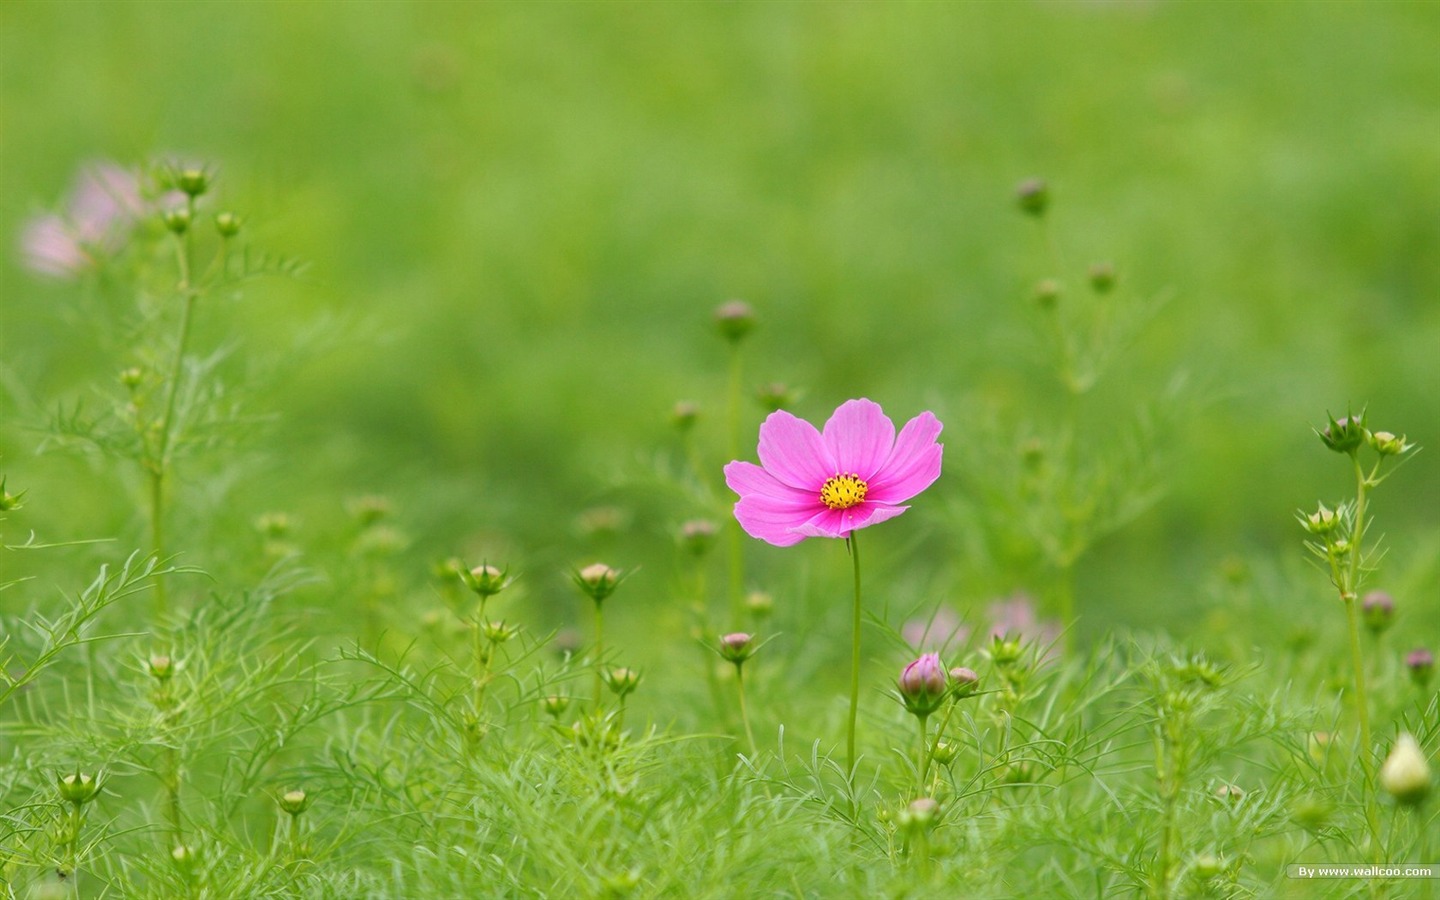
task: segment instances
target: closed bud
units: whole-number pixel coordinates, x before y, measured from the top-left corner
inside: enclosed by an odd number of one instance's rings
[[[1016,202],[1021,210],[1027,214],[1038,217],[1043,215],[1048,207],[1050,198],[1047,183],[1041,178],[1032,178],[1021,182],[1016,188],[1015,193]]]
[[[12,511],[22,508],[23,504],[24,490],[17,494],[11,494],[5,488],[6,483],[5,478],[0,477],[0,513]]]
[[[897,818],[897,822],[903,827],[913,830],[927,830],[935,824],[940,812],[940,806],[937,800],[929,797],[922,797],[911,802],[900,814]]]
[[[621,581],[621,573],[602,563],[595,563],[575,572],[572,577],[578,588],[598,604],[610,596]]]
[[[286,536],[292,531],[292,523],[288,514],[281,512],[268,512],[258,517],[255,522],[255,528],[263,536],[270,539],[278,539]]]
[[[1225,868],[1223,860],[1211,853],[1204,853],[1193,858],[1191,870],[1196,878],[1203,880],[1212,879],[1221,874]]]
[[[544,712],[553,717],[557,718],[567,710],[571,701],[569,697],[564,695],[549,695],[541,699],[541,707]]]
[[[171,851],[171,857],[176,866],[183,871],[187,871],[193,868],[197,860],[197,851],[193,848],[184,844],[177,844]]]
[[[1336,531],[1342,524],[1342,519],[1339,511],[1330,509],[1321,503],[1316,511],[1302,516],[1300,522],[1307,532],[1313,535],[1323,537]]]
[[[1352,454],[1367,440],[1368,432],[1365,426],[1363,410],[1358,416],[1353,414],[1337,419],[1330,417],[1327,426],[1316,432],[1327,447],[1336,452]]]
[[[950,669],[948,674],[951,685],[952,694],[956,700],[970,696],[978,689],[979,677],[975,671],[967,667],[955,667]]]
[[[195,168],[186,168],[178,172],[175,177],[175,186],[181,191],[193,198],[201,196],[208,190],[211,180],[209,175],[203,169]]]
[[[163,212],[163,222],[166,229],[177,235],[182,235],[188,231],[192,220],[191,214],[188,209],[178,208]]]
[[[390,502],[387,498],[376,495],[367,495],[350,499],[346,504],[347,511],[356,521],[360,527],[365,528],[375,524],[390,515],[392,510]]]
[[[693,402],[687,401],[681,401],[676,403],[671,412],[671,423],[682,433],[690,430],[699,417],[699,406]]]
[[[988,653],[991,659],[997,666],[1004,667],[1011,666],[1019,662],[1023,655],[1023,645],[1019,639],[996,635],[992,640]]]
[[[169,680],[174,674],[177,667],[173,659],[167,655],[151,655],[147,662],[148,673],[158,681],[164,682]]]
[[[1097,293],[1104,294],[1112,291],[1117,279],[1117,274],[1113,263],[1107,262],[1100,262],[1090,265],[1088,272],[1088,276],[1091,287]]]
[[[1036,284],[1033,290],[1033,300],[1042,311],[1050,311],[1056,308],[1063,290],[1059,282],[1053,279],[1043,279]]]
[[[943,741],[938,741],[934,747],[932,754],[932,759],[938,764],[944,766],[951,764],[958,756],[958,746],[954,743]]]
[[[1366,594],[1362,601],[1362,614],[1365,625],[1372,633],[1379,634],[1389,628],[1394,619],[1395,609],[1392,597],[1384,591],[1373,591]]]
[[[632,669],[621,667],[616,667],[604,671],[602,678],[612,692],[622,699],[636,690],[641,680],[640,673]]]
[[[680,526],[679,539],[682,547],[694,556],[703,556],[712,546],[716,537],[718,529],[715,523],[709,520],[700,519],[687,521]]]
[[[1367,438],[1371,447],[1381,456],[1395,456],[1403,454],[1413,448],[1405,438],[1386,431],[1368,433]]]
[[[1413,681],[1422,688],[1428,685],[1434,670],[1434,658],[1432,653],[1428,648],[1420,647],[1409,652],[1405,658],[1405,664]]]
[[[468,588],[483,599],[487,599],[502,591],[511,584],[512,580],[508,576],[507,572],[486,563],[465,571],[462,565],[459,576]]]
[[[215,219],[215,223],[217,231],[223,238],[230,238],[236,236],[239,232],[242,224],[240,218],[233,213],[229,212],[223,212],[216,215]]]
[[[119,378],[120,384],[130,391],[133,391],[141,385],[143,381],[143,372],[141,368],[137,367],[128,367],[120,372]]]
[[[518,626],[509,625],[502,621],[485,621],[481,626],[482,636],[489,642],[493,644],[499,644],[508,642],[516,636],[519,630]]]
[[[1220,800],[1234,803],[1243,799],[1245,795],[1245,791],[1236,785],[1227,783],[1223,783],[1216,790],[1216,795]]]
[[[935,711],[943,701],[948,691],[948,677],[937,653],[925,653],[905,667],[898,681],[901,698],[908,711],[917,716],[924,717]]]
[[[297,789],[288,791],[281,795],[277,801],[282,811],[294,817],[299,816],[307,809],[310,801],[305,791]]]
[[[1418,805],[1430,791],[1432,784],[1432,777],[1428,761],[1415,738],[1408,733],[1401,733],[1392,751],[1382,766],[1379,775],[1380,786],[1399,802],[1405,805]]]
[[[721,656],[728,661],[740,665],[755,653],[754,636],[747,633],[738,632],[724,635],[720,639],[719,647]]]
[[[98,795],[100,788],[100,783],[97,777],[82,773],[77,770],[75,773],[57,777],[57,784],[61,797],[66,801],[78,807],[93,800]]]
[[[773,412],[793,406],[798,398],[796,391],[785,384],[778,382],[772,382],[761,386],[757,392],[757,399],[760,405],[768,412]]]
[[[774,605],[773,597],[768,593],[761,591],[752,591],[747,596],[745,600],[746,609],[757,619],[765,619],[773,613]]]
[[[713,315],[720,334],[732,343],[738,343],[755,327],[756,319],[753,309],[745,302],[738,300],[731,300],[718,307]]]

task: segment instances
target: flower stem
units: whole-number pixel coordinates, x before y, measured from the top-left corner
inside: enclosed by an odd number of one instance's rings
[[[928,772],[931,750],[927,735],[927,716],[917,716],[919,727],[919,755],[917,759],[917,778],[916,793],[917,797],[925,795],[925,782]]]
[[[1365,519],[1369,482],[1357,455],[1352,453],[1356,482],[1356,502],[1350,542],[1349,566],[1339,586],[1347,611],[1350,650],[1355,688],[1355,703],[1360,742],[1359,754],[1365,779],[1363,792],[1366,817],[1372,841],[1372,857],[1377,864],[1382,860],[1381,833],[1375,802],[1375,773],[1369,717],[1367,687],[1360,635],[1359,587],[1362,574],[1363,541],[1366,528]]]
[[[474,715],[478,725],[482,715],[483,699],[488,680],[489,652],[487,652],[483,633],[485,619],[483,598],[479,604],[475,618],[473,650],[475,671],[474,676]]]
[[[744,614],[743,595],[744,571],[743,547],[739,522],[732,520],[728,528],[728,562],[730,613],[730,625],[734,630],[742,627]],[[726,430],[729,458],[733,460],[740,458],[739,452],[740,440],[739,435],[742,386],[742,358],[739,342],[732,342],[729,365]]]
[[[594,707],[597,712],[600,708],[602,695],[604,686],[602,672],[604,651],[603,628],[603,618],[602,605],[598,600],[595,604],[596,620],[596,638],[594,668],[594,680],[595,686]]]
[[[739,705],[742,721],[752,757],[759,755],[748,715],[743,677],[743,665],[736,663],[736,679]]]
[[[861,637],[862,617],[860,559],[856,534],[852,530],[847,540],[853,564],[854,594],[854,601],[852,623],[852,647],[850,697],[850,707],[847,734],[847,772],[853,776],[856,762],[855,749],[855,737],[858,709],[861,656]]]
[[[149,463],[151,536],[156,559],[163,559],[165,555],[164,532],[164,509],[165,483],[170,470],[175,408],[182,374],[183,362],[189,339],[194,307],[200,293],[191,283],[191,249],[188,241],[177,238],[177,263],[180,274],[179,288],[184,296],[178,337],[174,356],[167,379],[166,401],[154,457]],[[165,578],[156,581],[156,613],[162,616],[167,612],[168,603]]]

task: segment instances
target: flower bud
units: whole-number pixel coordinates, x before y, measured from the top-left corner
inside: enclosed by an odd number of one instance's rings
[[[1382,431],[1367,433],[1367,440],[1370,446],[1381,456],[1395,456],[1400,455],[1410,450],[1412,446],[1406,440],[1404,436],[1397,436],[1389,432]]]
[[[929,797],[922,797],[912,801],[900,815],[897,819],[901,825],[912,829],[921,830],[927,829],[934,824],[939,815],[940,806],[937,800]]]
[[[186,168],[178,172],[175,177],[175,186],[181,191],[193,198],[203,195],[209,189],[211,178],[203,169],[195,168]]]
[[[954,698],[958,700],[971,695],[978,689],[979,677],[975,671],[967,667],[954,667],[949,670],[948,674]]]
[[[1325,765],[1332,745],[1332,737],[1329,732],[1317,731],[1309,734],[1307,738],[1307,751],[1312,761],[1318,765]]]
[[[720,655],[728,661],[740,665],[755,653],[754,636],[747,633],[738,632],[724,635],[720,639]]]
[[[708,520],[698,519],[687,521],[681,525],[679,534],[680,542],[683,548],[696,557],[703,556],[713,545],[718,529],[714,522]]]
[[[463,583],[472,591],[483,599],[487,599],[502,591],[511,584],[512,580],[508,577],[508,573],[486,563],[468,570],[461,568],[460,576]]]
[[[620,572],[602,563],[594,563],[573,574],[573,579],[578,588],[598,604],[602,602],[613,593],[621,579]]]
[[[1321,503],[1316,512],[1304,515],[1300,522],[1306,531],[1313,535],[1322,537],[1336,531],[1342,525],[1342,518],[1338,510],[1331,510]]]
[[[1413,736],[1408,733],[1401,733],[1394,747],[1380,769],[1379,778],[1381,787],[1399,802],[1406,805],[1418,805],[1430,791],[1432,784],[1432,776],[1428,762],[1421,748]]]
[[[137,366],[131,366],[121,371],[119,375],[119,381],[128,391],[133,391],[141,385],[143,381],[143,370]]]
[[[1050,197],[1047,183],[1041,178],[1032,178],[1021,182],[1017,187],[1015,193],[1016,202],[1024,213],[1038,217],[1043,215],[1048,206]]]
[[[757,619],[763,619],[768,617],[773,613],[774,603],[772,596],[764,591],[752,591],[747,596],[745,600],[746,609]]]
[[[505,643],[514,638],[519,633],[519,627],[498,620],[496,621],[486,621],[480,626],[482,636],[489,642],[493,644]]]
[[[184,871],[192,869],[196,861],[197,856],[197,852],[194,848],[184,844],[177,844],[171,851],[171,856],[173,861],[177,867]]]
[[[169,681],[176,671],[176,665],[173,659],[167,655],[151,655],[147,662],[148,673],[158,681],[163,682]]]
[[[1434,658],[1432,653],[1428,648],[1420,647],[1412,650],[1405,656],[1405,664],[1413,681],[1422,688],[1428,685],[1434,670]]]
[[[308,808],[309,799],[303,790],[296,789],[288,791],[281,795],[277,801],[282,811],[294,817],[299,816]]]
[[[75,773],[57,777],[57,784],[61,797],[66,801],[78,807],[93,800],[98,794],[100,789],[100,783],[97,777],[82,773],[77,769]]]
[[[1394,603],[1392,597],[1384,591],[1373,591],[1366,594],[1362,601],[1362,614],[1365,625],[1373,633],[1378,635],[1391,626],[1394,616]]]
[[[386,497],[374,495],[367,495],[350,499],[346,504],[347,511],[362,529],[375,524],[389,515],[392,510],[390,502]]]
[[[753,309],[745,302],[738,300],[730,300],[716,309],[714,316],[717,327],[722,336],[733,343],[738,343],[755,327],[756,319]]]
[[[1044,311],[1050,311],[1055,309],[1063,292],[1060,283],[1053,279],[1043,279],[1036,284],[1033,290],[1033,298],[1037,307]]]
[[[1204,853],[1193,857],[1191,870],[1197,879],[1210,880],[1223,873],[1225,868],[1223,860],[1214,854],[1210,853]]]
[[[898,682],[902,701],[912,714],[922,717],[927,716],[940,706],[947,692],[947,674],[936,653],[925,653],[904,668]]]
[[[567,710],[571,701],[569,697],[564,695],[550,695],[542,698],[541,703],[542,710],[551,716],[557,718]]]
[[[602,679],[611,690],[618,697],[622,699],[636,690],[641,680],[640,673],[632,669],[621,667],[617,667],[606,670],[602,673]]]
[[[1011,666],[1019,662],[1023,655],[1023,643],[1017,638],[1003,637],[997,634],[993,638],[988,652],[991,659],[997,666],[1004,667]]]
[[[1104,294],[1112,291],[1117,279],[1117,274],[1113,263],[1107,262],[1100,262],[1090,265],[1088,272],[1088,276],[1091,287],[1097,293]]]
[[[1243,799],[1245,795],[1245,791],[1236,785],[1227,783],[1223,783],[1217,788],[1215,793],[1217,798],[1234,803],[1237,803]]]
[[[778,382],[772,382],[761,386],[757,392],[757,399],[760,405],[768,412],[774,412],[794,405],[798,398],[797,392],[785,384]]]
[[[681,401],[676,403],[671,412],[671,421],[675,428],[682,433],[688,431],[692,428],[699,416],[699,408],[696,403],[689,401]]]
[[[949,765],[957,758],[959,749],[957,745],[953,743],[944,741],[938,741],[934,747],[932,754],[932,759],[938,764],[944,766]]]
[[[1364,421],[1364,410],[1357,416],[1352,414],[1337,420],[1330,416],[1328,425],[1317,433],[1327,447],[1336,452],[1352,454],[1367,440],[1368,433]]]
[[[25,493],[23,490],[18,494],[10,494],[5,488],[6,482],[5,478],[0,477],[0,513],[7,512],[19,509],[23,507],[23,498]]]
[[[188,231],[192,218],[188,209],[178,208],[165,211],[162,218],[165,228],[176,235],[182,235]]]
[[[281,512],[271,512],[262,514],[255,520],[255,529],[266,538],[273,539],[283,538],[289,534],[292,528],[292,524],[288,514]]]
[[[231,212],[223,212],[216,215],[215,219],[215,223],[217,231],[223,238],[230,238],[235,236],[239,233],[241,226],[241,219]]]

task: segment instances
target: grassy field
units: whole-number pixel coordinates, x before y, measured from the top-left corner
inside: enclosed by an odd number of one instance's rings
[[[1435,799],[1408,809],[1380,785],[1379,767],[1406,732],[1436,758],[1437,697],[1407,655],[1440,644],[1440,401],[1440,81],[1436,3],[8,3],[0,16],[0,473],[6,480],[0,558],[0,897],[949,896],[1428,896],[1434,881],[1298,880],[1289,864],[1437,862]],[[865,532],[860,668],[852,664],[853,562],[840,539],[775,548],[738,530],[721,467],[755,457],[762,420],[777,406],[818,425],[852,397],[877,400],[897,426],[927,410],[943,422],[944,470],[899,520]],[[84,178],[108,160],[147,195],[72,267],[37,273],[31,238],[47,214],[73,231]],[[957,754],[922,753],[895,681],[920,652],[978,672],[981,690],[918,722]],[[1382,460],[1357,509],[1356,469],[1315,434],[1364,409],[1368,427],[1425,448]],[[601,560],[626,576],[604,610],[604,646],[576,573]],[[732,630],[765,642],[743,669],[747,710],[715,641]],[[1347,623],[1346,592],[1393,597],[1392,627]],[[754,331],[727,342],[713,316],[735,297],[754,309]],[[458,574],[488,563],[514,580],[486,602]],[[845,752],[851,670],[861,672],[857,766]],[[642,674],[633,696],[618,696],[596,678],[619,665]],[[61,784],[66,774],[100,776],[99,796],[75,801]],[[1335,532],[1302,527],[1319,502],[1348,516]],[[1027,214],[1016,186],[1043,178],[1049,204]],[[176,179],[203,171],[184,228]],[[238,216],[238,234],[219,237],[214,215]]]

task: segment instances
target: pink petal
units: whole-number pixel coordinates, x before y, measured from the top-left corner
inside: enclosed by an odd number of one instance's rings
[[[854,399],[841,405],[824,425],[823,438],[826,445],[831,451],[839,473],[853,473],[867,481],[879,470],[891,453],[895,438],[894,424],[884,414],[879,405],[867,399]]]
[[[935,441],[943,427],[933,413],[925,412],[906,423],[896,440],[889,457],[868,484],[867,499],[892,504],[910,499],[931,485],[940,475],[943,446]]]
[[[814,426],[782,410],[771,413],[760,427],[758,455],[766,470],[780,481],[794,488],[817,492],[824,481],[837,472],[833,457]]]
[[[871,503],[867,501],[858,506],[843,510],[824,509],[808,521],[794,529],[798,533],[806,536],[840,538],[846,537],[853,531],[881,522],[899,515],[909,508],[905,506],[895,506]]]
[[[72,277],[91,264],[91,259],[57,215],[43,215],[27,222],[21,234],[20,241],[24,264],[36,273],[61,278]]]
[[[745,461],[734,461],[723,467],[727,486],[743,500],[754,495],[763,495],[774,504],[809,509],[821,503],[817,492],[797,490],[779,481],[764,468]]]
[[[799,509],[780,503],[762,494],[752,494],[743,498],[735,504],[734,513],[743,530],[752,537],[762,540],[776,546],[789,546],[802,541],[805,535],[796,532],[796,527],[805,523],[815,512],[814,508]]]

